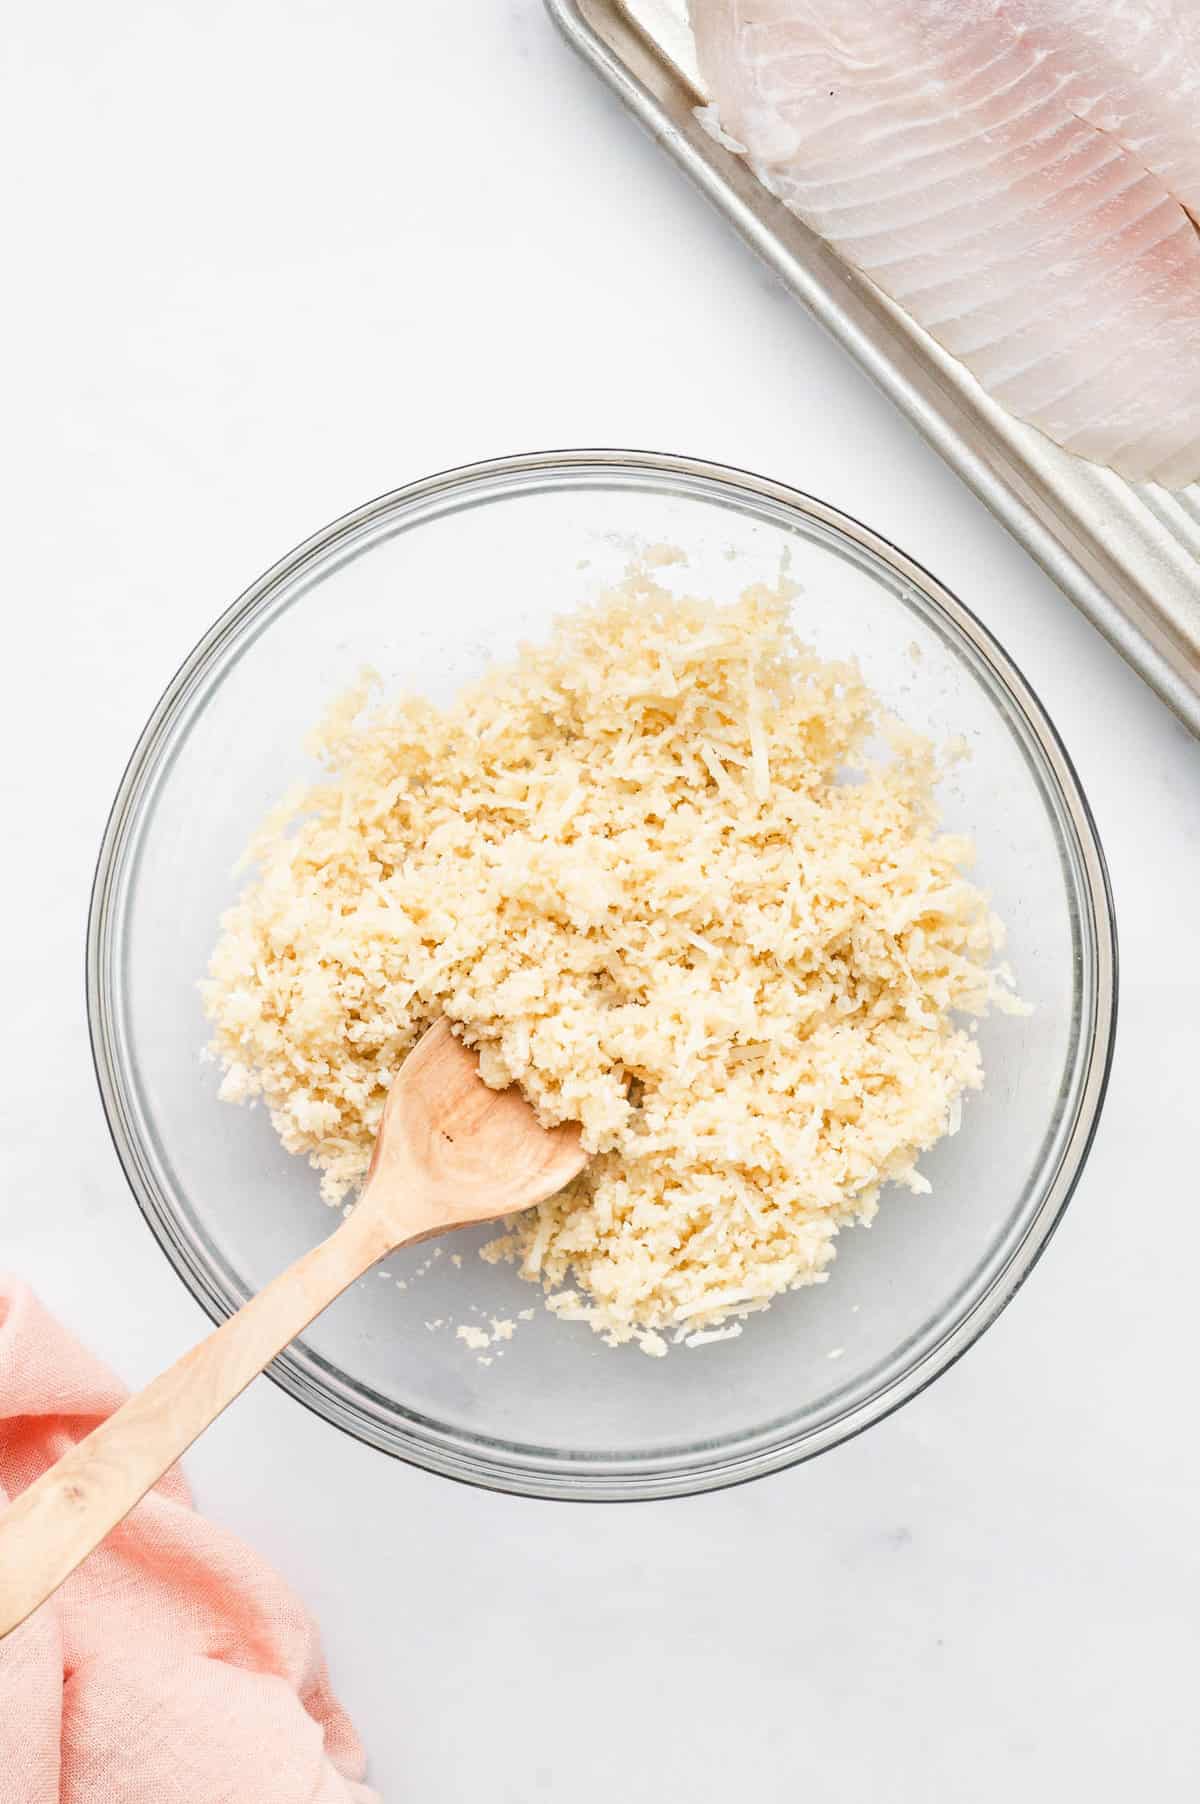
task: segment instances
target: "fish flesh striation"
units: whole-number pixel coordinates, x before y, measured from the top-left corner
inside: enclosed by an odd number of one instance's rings
[[[691,0],[691,24],[721,133],[734,139],[766,186],[914,317],[1004,405],[1077,455],[1108,465],[1129,479],[1182,488],[1200,473],[1200,0]]]

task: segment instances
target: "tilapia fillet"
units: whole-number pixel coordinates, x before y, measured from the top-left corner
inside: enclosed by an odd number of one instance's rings
[[[1200,472],[1200,0],[690,0],[699,59],[723,131],[739,142],[763,183],[929,330],[999,401],[1069,450],[1135,479],[1182,488]]]

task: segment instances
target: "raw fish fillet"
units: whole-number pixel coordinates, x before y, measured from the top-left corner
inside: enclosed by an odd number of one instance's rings
[[[738,141],[763,183],[929,330],[999,401],[1071,451],[1136,479],[1182,488],[1200,472],[1200,0],[690,0],[699,57],[722,130]]]

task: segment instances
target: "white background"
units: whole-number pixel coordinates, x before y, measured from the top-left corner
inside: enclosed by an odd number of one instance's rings
[[[1123,943],[1122,1022],[1113,1085],[1092,1160],[1064,1224],[1028,1287],[969,1357],[900,1415],[817,1463],[717,1497],[614,1509],[523,1503],[450,1486],[351,1443],[262,1381],[208,1435],[188,1463],[201,1506],[266,1551],[319,1614],[333,1671],[389,1804],[766,1800],[976,1804],[1056,1795],[1190,1801],[1200,1782],[1194,1715],[1200,1588],[1196,1549],[1200,749],[747,252],[558,40],[536,0],[192,0],[10,7],[0,130],[5,175],[3,308],[3,1027],[0,1074],[6,1154],[0,1253],[126,1380],[143,1382],[206,1326],[138,1218],[108,1144],[90,1071],[82,997],[83,931],[93,856],[125,757],[167,677],[220,608],[285,548],[360,500],[441,466],[509,450],[598,442],[684,451],[756,468],[822,494],[898,541],[977,608],[1034,680],[1077,763],[1111,861]]]

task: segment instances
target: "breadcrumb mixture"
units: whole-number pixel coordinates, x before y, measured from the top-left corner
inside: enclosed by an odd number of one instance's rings
[[[957,1125],[961,1093],[982,1083],[979,1048],[961,1017],[1016,1004],[993,963],[1003,932],[967,876],[971,842],[938,829],[935,748],[888,718],[852,664],[821,662],[795,637],[789,589],[751,588],[731,607],[674,598],[642,567],[596,605],[561,620],[549,642],[488,673],[445,711],[414,695],[369,711],[370,684],[340,703],[315,739],[330,778],[284,804],[252,849],[259,874],[225,918],[204,991],[229,1101],[263,1096],[283,1144],[321,1168],[325,1198],[338,1203],[363,1179],[388,1088],[419,1034],[443,1012],[477,1048],[489,1084],[520,1083],[546,1123],[578,1118],[593,1161],[561,1195],[513,1220],[484,1256],[516,1260],[558,1313],[660,1356],[664,1330],[709,1331],[827,1273],[839,1226],[872,1218],[884,1181],[927,1191],[916,1158]]]

